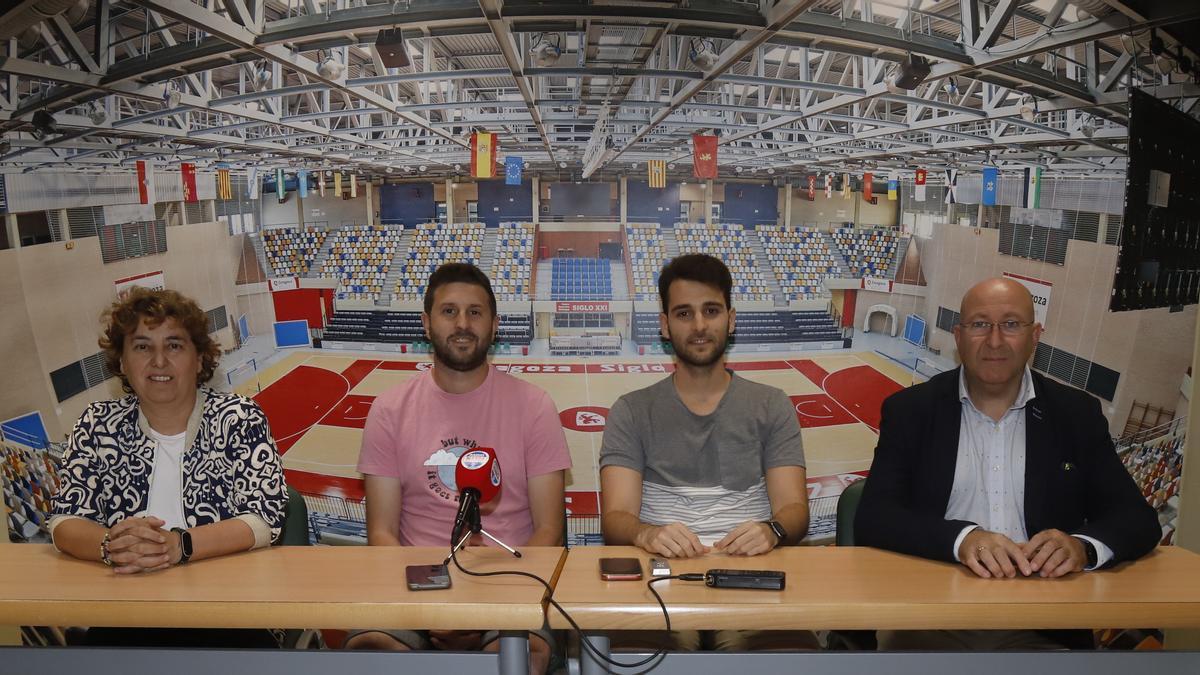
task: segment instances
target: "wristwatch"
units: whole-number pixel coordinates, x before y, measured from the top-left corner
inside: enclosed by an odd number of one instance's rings
[[[1086,559],[1085,569],[1089,569],[1095,567],[1098,561],[1098,554],[1094,545],[1089,541],[1080,537],[1076,537],[1084,544]]]
[[[772,519],[770,520],[760,521],[764,524],[768,526],[778,539],[776,545],[782,544],[787,536],[786,530],[783,527],[778,521]]]
[[[180,540],[180,558],[176,564],[183,564],[188,562],[193,553],[193,547],[190,532],[186,529],[177,527],[170,530],[179,534]]]

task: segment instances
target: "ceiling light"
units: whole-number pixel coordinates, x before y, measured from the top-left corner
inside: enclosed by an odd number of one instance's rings
[[[107,114],[102,105],[94,102],[88,113],[88,118],[94,125],[99,126],[104,124],[107,120]]]
[[[273,78],[271,70],[265,63],[259,66],[251,78],[251,85],[253,89],[260,92],[265,90],[271,86]]]
[[[386,168],[386,172],[390,174],[391,172],[392,174],[394,170],[393,167],[389,166],[387,167]]]
[[[1019,111],[1022,118],[1028,122],[1033,122],[1037,114],[1037,107],[1035,98],[1027,94],[1020,99]]]
[[[943,90],[949,95],[955,95],[959,93],[959,88],[955,78],[951,77],[946,79],[943,85]]]
[[[739,166],[738,166],[736,167],[735,167],[734,171],[739,174],[743,172],[743,167]]]
[[[672,170],[676,169],[675,168],[675,164],[674,163],[670,163],[667,165],[667,169]]]
[[[461,172],[462,166],[461,168],[461,164],[456,163],[454,166],[454,171],[457,172]]]
[[[559,168],[565,169],[567,167],[567,163],[564,161],[560,161],[558,164]]]
[[[181,101],[181,92],[173,81],[168,81],[164,88],[163,98],[164,104],[169,108],[177,107]]]
[[[324,58],[317,67],[318,74],[325,79],[336,80],[341,78],[345,71],[345,66],[334,58],[331,54]]]
[[[902,94],[915,88],[922,83],[929,74],[931,69],[928,60],[918,55],[908,54],[905,60],[893,67],[887,78],[887,87],[890,92],[896,94]]]
[[[712,40],[708,39],[692,39],[691,46],[689,52],[689,57],[693,64],[697,66],[700,70],[705,71],[712,69],[716,64],[719,57]]]
[[[775,173],[775,169],[773,167],[767,169],[767,173],[772,175]]]
[[[561,37],[558,33],[552,34],[553,41],[544,34],[540,34],[535,37],[533,45],[530,47],[529,54],[532,61],[536,66],[545,68],[553,66],[557,63],[562,51],[559,45]]]
[[[420,165],[419,164],[418,169],[420,172],[424,172],[428,169],[426,165]]]
[[[1084,136],[1088,138],[1092,138],[1096,130],[1096,122],[1094,117],[1090,115],[1087,115],[1082,122],[1080,129]]]
[[[44,110],[39,110],[32,115],[31,122],[34,128],[33,133],[34,137],[38,140],[43,140],[47,135],[59,133],[56,121],[52,115]]]

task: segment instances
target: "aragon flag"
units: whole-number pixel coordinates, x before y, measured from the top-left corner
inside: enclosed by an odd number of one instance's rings
[[[715,179],[718,173],[717,164],[717,156],[718,140],[716,136],[694,134],[692,138],[693,144],[693,159],[694,175],[701,179]]]

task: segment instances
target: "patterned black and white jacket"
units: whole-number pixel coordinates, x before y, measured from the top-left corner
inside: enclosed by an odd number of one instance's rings
[[[244,520],[255,533],[255,548],[269,545],[279,537],[285,518],[288,497],[280,458],[262,409],[251,399],[202,387],[198,392],[196,406],[189,419],[181,465],[183,473],[183,514],[189,528],[233,518]],[[61,474],[61,485],[53,501],[51,532],[66,518],[86,518],[109,528],[124,518],[143,515],[148,503],[156,446],[135,394],[119,399],[92,403],[82,414],[71,435]]]

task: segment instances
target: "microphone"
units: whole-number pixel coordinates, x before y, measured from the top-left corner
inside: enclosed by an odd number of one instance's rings
[[[453,544],[460,540],[464,528],[473,520],[477,522],[479,517],[478,505],[491,501],[500,492],[501,478],[500,466],[493,448],[479,447],[464,452],[459,458],[455,471],[455,481],[459,491],[459,508],[455,518],[451,539]]]

